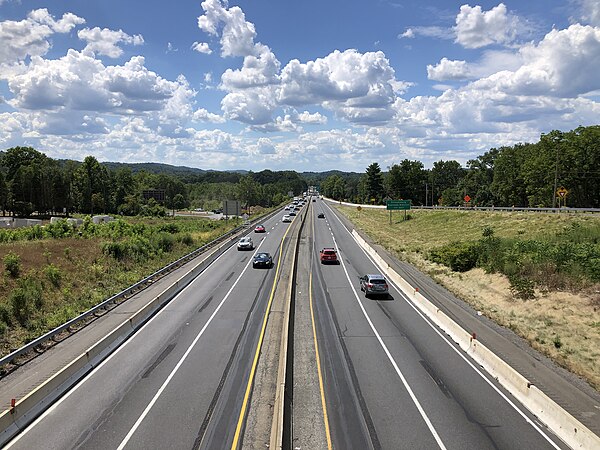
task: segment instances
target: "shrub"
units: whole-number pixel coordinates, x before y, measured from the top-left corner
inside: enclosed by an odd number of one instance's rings
[[[518,298],[525,300],[531,299],[535,298],[535,294],[534,287],[535,285],[533,281],[519,274],[515,274],[513,275],[509,275],[508,277],[510,284],[510,291]]]
[[[172,234],[174,234],[180,231],[179,227],[177,224],[173,223],[167,223],[160,226],[159,225],[158,231],[162,232],[166,232]]]
[[[43,306],[43,290],[40,282],[32,278],[27,277],[21,280],[18,287],[13,290],[9,297],[9,301],[12,308],[13,314],[18,323],[25,327],[29,325],[36,311],[40,310]]]
[[[121,242],[108,242],[104,243],[102,249],[103,253],[114,258],[114,259],[121,260],[128,256],[129,250],[128,252],[128,247],[125,243]]]
[[[184,233],[178,237],[178,240],[183,244],[187,246],[193,246],[195,242],[194,239],[191,234],[187,233]]]
[[[429,259],[435,262],[443,264],[449,267],[454,271],[460,272],[464,272],[476,267],[480,251],[480,246],[478,243],[462,242],[455,242],[431,251]]]
[[[172,250],[175,243],[175,240],[173,236],[167,233],[163,232],[159,232],[153,236],[153,240],[152,241],[155,248],[164,252],[169,252]]]
[[[5,266],[5,270],[14,278],[18,277],[20,272],[21,267],[20,262],[20,257],[16,254],[11,251],[6,255],[4,256],[3,261]]]
[[[9,305],[5,304],[0,304],[0,321],[1,321],[9,325],[12,323],[12,312]]]
[[[44,269],[44,273],[50,282],[55,288],[59,288],[61,283],[62,275],[59,268],[53,264],[48,264]]]

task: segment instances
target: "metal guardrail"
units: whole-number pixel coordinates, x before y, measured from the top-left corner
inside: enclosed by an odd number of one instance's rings
[[[511,207],[480,207],[476,206],[470,207],[458,206],[454,207],[448,206],[411,206],[411,209],[436,210],[451,210],[474,211],[510,212],[533,212],[556,213],[600,213],[600,208],[573,208],[569,207],[555,208],[547,208],[519,207],[515,206]],[[381,205],[359,204],[347,202],[343,202],[325,197],[324,200],[337,204],[356,207],[378,209],[386,209],[386,205]]]
[[[39,347],[61,333],[68,330],[75,325],[91,317],[97,312],[101,310],[107,310],[110,306],[118,304],[120,299],[124,298],[128,295],[138,292],[154,281],[154,279],[159,278],[195,258],[209,248],[240,232],[248,229],[248,224],[243,224],[235,228],[220,236],[216,239],[187,254],[120,292],[107,299],[76,317],[50,331],[0,359],[0,368],[11,363],[17,358],[26,354]],[[258,217],[250,223],[254,223],[269,218],[281,212],[279,208],[264,216]]]

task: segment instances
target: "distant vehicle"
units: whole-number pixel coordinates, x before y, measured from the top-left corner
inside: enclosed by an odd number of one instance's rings
[[[286,214],[282,218],[282,222],[292,222],[292,218],[291,216]]]
[[[290,210],[290,206],[287,206],[284,208],[286,211]]]
[[[338,259],[336,250],[333,248],[323,248],[320,252],[320,261],[322,264],[327,263],[339,264],[339,260]]]
[[[257,253],[253,258],[253,268],[264,267],[270,268],[274,265],[273,264],[272,258],[270,254],[265,252],[260,252],[262,253]]]
[[[256,226],[254,230],[255,233],[265,233],[266,231],[264,225],[260,224]]]
[[[312,200],[312,202],[316,202],[316,198],[313,197]]]
[[[297,215],[295,211],[291,211],[289,214],[289,216],[295,216]]]
[[[360,278],[361,291],[365,292],[365,297],[368,297],[370,295],[382,295],[387,296],[389,291],[388,290],[388,285],[386,279],[380,274],[366,274]]]
[[[318,212],[317,218],[325,218],[325,216],[323,212],[319,213]]]
[[[223,210],[221,209],[215,209],[211,211],[215,214],[222,214],[223,212]]]
[[[251,237],[247,236],[240,239],[237,245],[237,249],[240,250],[252,250],[254,247]]]

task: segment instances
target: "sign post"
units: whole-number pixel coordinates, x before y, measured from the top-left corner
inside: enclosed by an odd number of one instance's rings
[[[569,192],[565,187],[560,187],[556,192],[559,202],[559,209],[561,206],[561,199],[562,201],[562,206],[565,207],[566,205],[566,197]]]
[[[386,209],[390,211],[390,225],[392,222],[392,210],[404,210],[404,220],[406,220],[406,211],[411,209],[411,200],[388,200],[386,203]]]

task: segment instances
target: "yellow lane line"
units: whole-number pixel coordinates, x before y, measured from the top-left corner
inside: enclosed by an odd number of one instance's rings
[[[328,450],[332,450],[332,446],[329,425],[326,402],[324,391],[324,386],[320,361],[319,349],[318,347],[316,330],[313,307],[312,284],[312,270],[309,277],[309,300],[312,324],[313,335],[315,348],[316,360],[318,373],[320,392],[325,428]]]
[[[246,412],[251,391],[258,362],[266,329],[267,322],[273,300],[281,263],[283,251],[283,243],[291,227],[289,225],[281,241],[278,261],[274,280],[269,299],[263,320],[263,323],[259,337],[256,350],[247,385],[234,437],[231,448],[233,450],[238,448],[241,432],[245,418]]]

